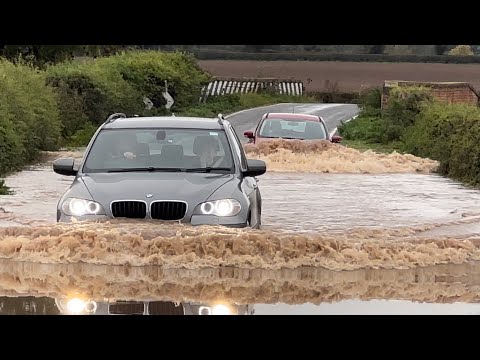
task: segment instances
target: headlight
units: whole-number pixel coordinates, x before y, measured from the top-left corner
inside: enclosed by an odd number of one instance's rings
[[[103,207],[98,203],[93,201],[81,199],[73,198],[69,198],[63,203],[62,207],[62,211],[67,215],[72,216],[95,215],[104,215],[105,213]]]
[[[201,204],[197,206],[196,211],[195,209],[194,214],[207,215],[213,215],[222,217],[233,216],[237,215],[241,209],[241,205],[237,200],[233,199],[221,199],[223,200],[209,201]]]

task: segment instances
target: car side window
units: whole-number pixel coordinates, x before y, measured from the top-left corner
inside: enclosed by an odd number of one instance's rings
[[[241,143],[235,130],[231,124],[230,123],[229,128],[234,138],[234,146],[238,156],[241,162],[241,168],[243,171],[247,170],[247,160]]]

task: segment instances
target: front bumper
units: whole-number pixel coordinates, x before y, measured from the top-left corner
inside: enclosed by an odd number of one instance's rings
[[[239,216],[227,217],[223,217],[225,218],[209,215],[193,215],[190,221],[184,220],[180,223],[189,224],[193,226],[209,225],[216,226],[214,225],[223,226],[234,228],[244,228],[249,226],[247,221],[245,221]],[[79,217],[70,216],[60,213],[57,218],[57,222],[64,223],[80,222],[99,221],[112,220],[113,218],[103,215],[91,215]],[[156,220],[149,220],[150,222],[154,222]],[[163,221],[158,221],[164,224],[166,223]],[[171,223],[177,223],[175,220]]]
[[[230,227],[237,228],[243,228],[248,226],[248,222],[240,218],[240,216],[224,217],[219,217],[211,215],[192,215],[190,223],[195,226],[198,225],[217,225]]]

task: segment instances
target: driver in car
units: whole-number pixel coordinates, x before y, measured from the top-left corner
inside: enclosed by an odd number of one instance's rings
[[[211,136],[201,136],[196,138],[195,142],[196,148],[196,154],[202,168],[209,167],[218,167],[223,160],[223,157],[217,158],[216,144],[215,143],[216,139]]]

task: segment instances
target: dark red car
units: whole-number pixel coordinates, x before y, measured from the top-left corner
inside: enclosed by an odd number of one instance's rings
[[[261,142],[273,139],[321,140],[327,140],[336,143],[340,142],[342,138],[339,136],[330,136],[324,120],[319,116],[307,114],[279,113],[267,113],[261,118],[254,132],[248,131],[244,132],[244,136],[249,139],[251,143],[257,144]]]

